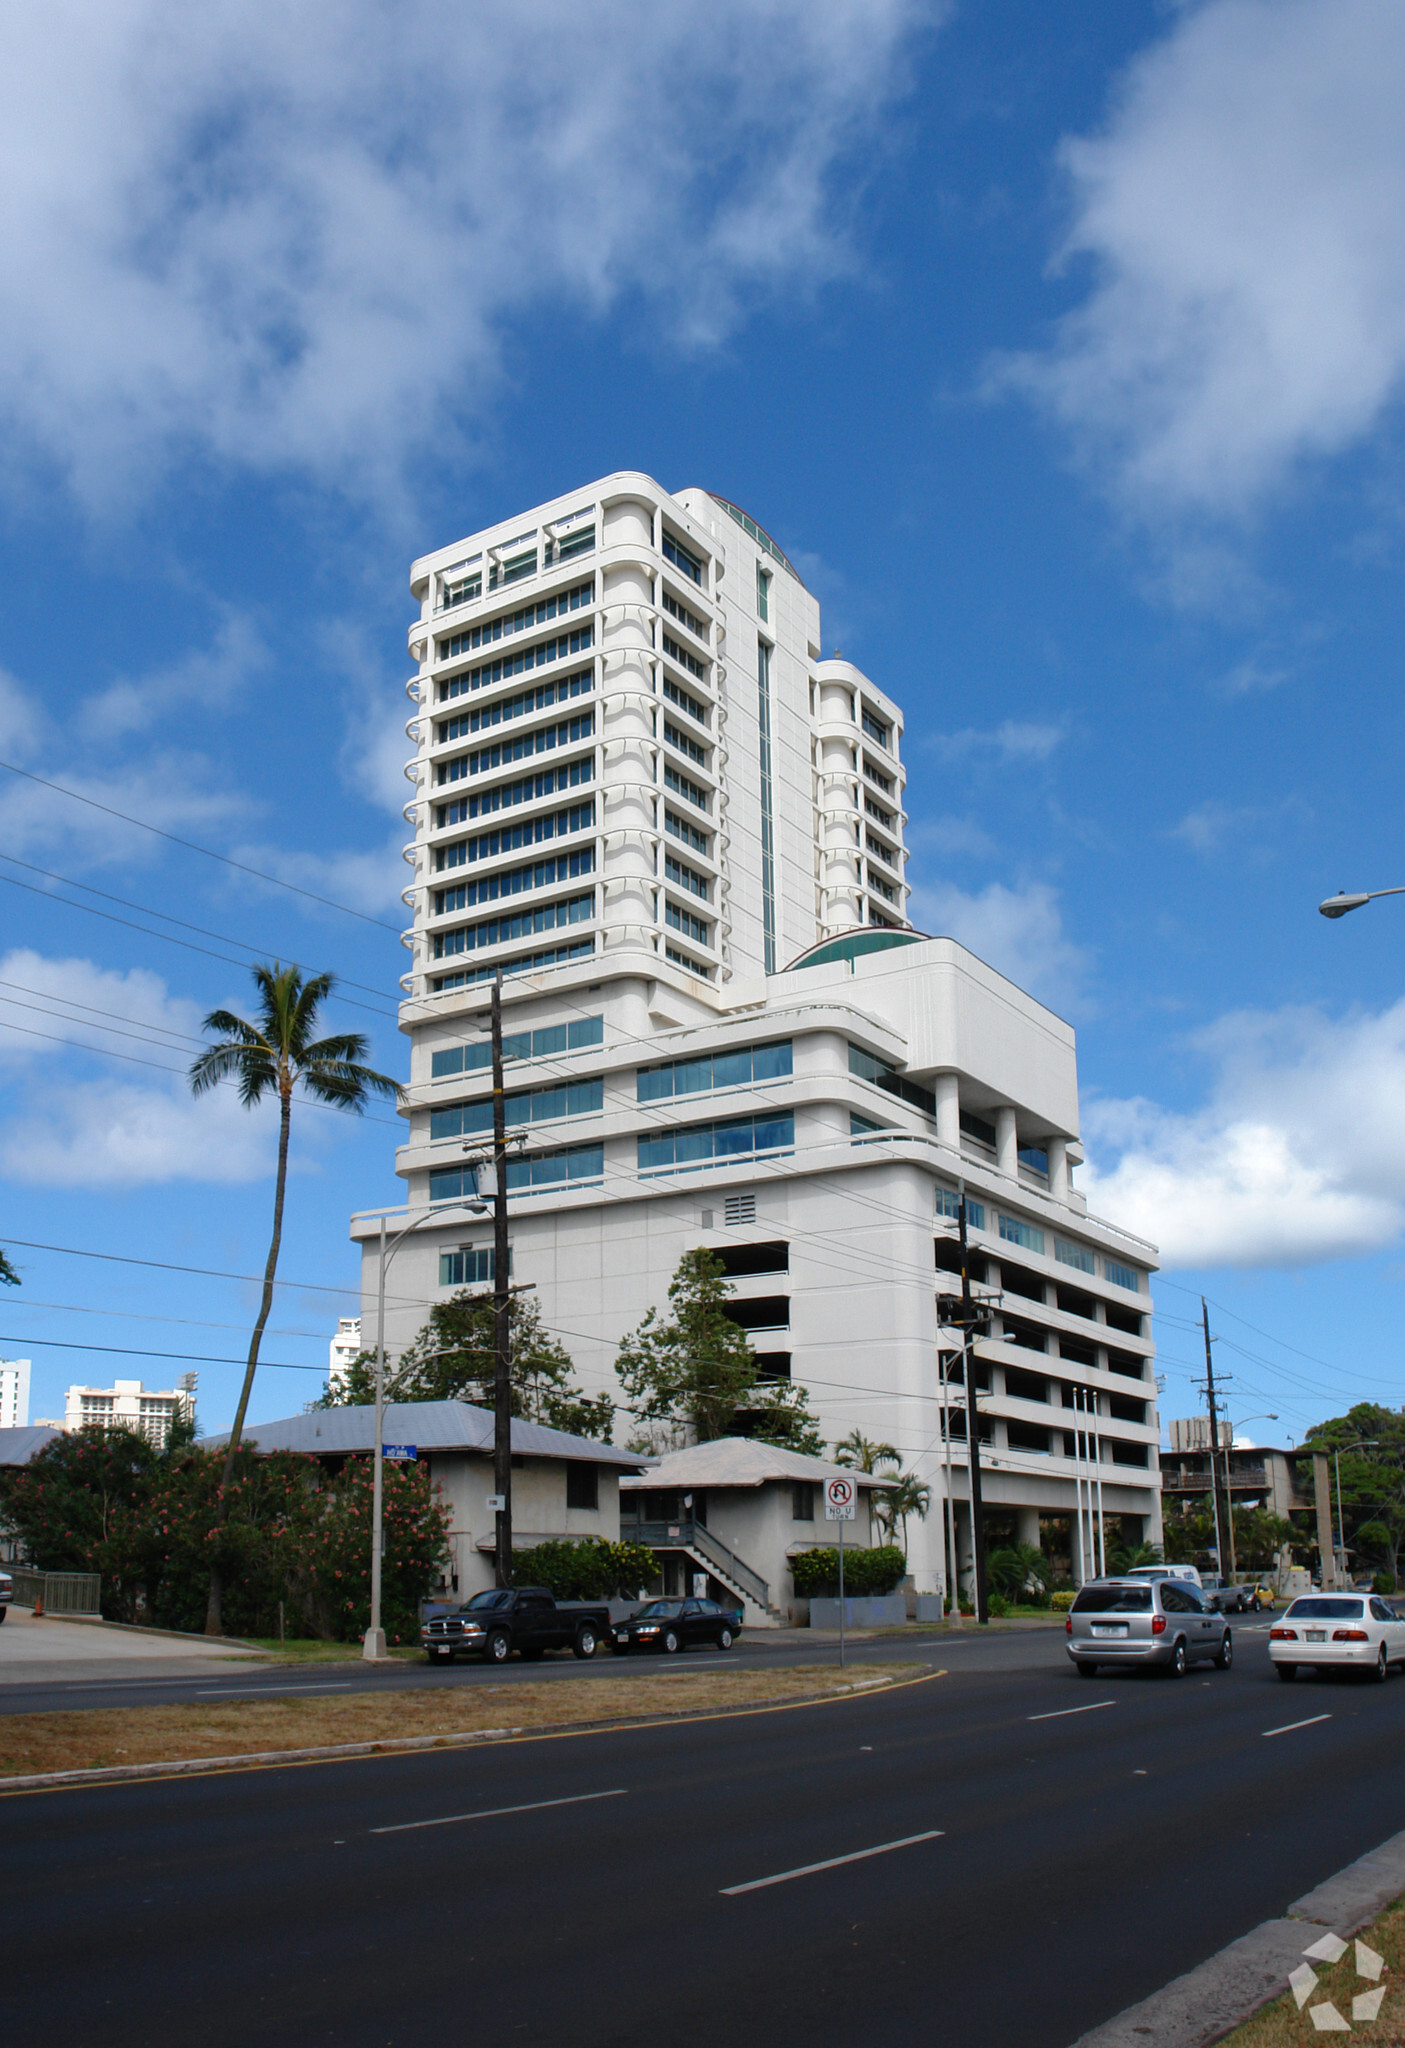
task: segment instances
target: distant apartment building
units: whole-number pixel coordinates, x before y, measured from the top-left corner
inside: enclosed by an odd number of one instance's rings
[[[89,1427],[128,1427],[148,1436],[158,1447],[165,1446],[172,1425],[178,1416],[194,1417],[196,1376],[190,1373],[174,1390],[147,1390],[140,1380],[117,1379],[111,1387],[70,1386],[67,1393],[62,1429],[70,1433]]]
[[[619,1341],[666,1292],[680,1256],[706,1245],[735,1282],[734,1318],[751,1333],[764,1378],[801,1383],[829,1444],[854,1430],[893,1444],[934,1493],[933,1511],[906,1530],[918,1590],[968,1574],[971,1536],[964,1397],[943,1366],[956,1341],[938,1306],[952,1292],[959,1193],[967,1193],[973,1269],[992,1316],[977,1356],[987,1538],[1041,1542],[1082,1578],[1099,1562],[1089,1516],[1130,1541],[1161,1539],[1150,1285],[1156,1249],[1088,1210],[1072,1176],[1081,1159],[1075,1038],[1071,1026],[952,940],[915,932],[908,917],[903,711],[893,697],[838,653],[823,654],[819,605],[792,562],[749,513],[704,488],[669,493],[645,475],[620,472],[435,551],[413,564],[409,882],[402,1028],[411,1040],[406,1136],[397,1161],[412,1229],[397,1251],[385,1336],[392,1354],[408,1344],[433,1304],[492,1280],[491,1228],[471,1209],[489,1183],[475,1162],[492,1139],[487,984],[503,972],[513,1272],[572,1355],[585,1387],[622,1397],[612,1369]],[[363,1327],[374,1342],[379,1222],[352,1219],[363,1254]],[[948,1469],[957,1526],[953,1558],[943,1528]]]
[[[338,1319],[337,1329],[329,1344],[329,1384],[333,1392],[341,1392],[346,1386],[351,1366],[361,1350],[361,1317],[343,1317]]]
[[[29,1421],[31,1361],[26,1360],[0,1361],[0,1429],[28,1427]]]

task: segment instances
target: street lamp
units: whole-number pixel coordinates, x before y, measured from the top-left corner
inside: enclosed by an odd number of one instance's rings
[[[1357,1449],[1379,1447],[1379,1440],[1358,1440],[1345,1446],[1334,1446],[1334,1458],[1336,1481],[1338,1537],[1338,1553],[1345,1560],[1345,1547],[1341,1489],[1340,1464],[1341,1449],[1345,1449],[1349,1452]],[[1334,1567],[1334,1579],[1337,1574]]]
[[[1351,893],[1340,891],[1336,896],[1325,899],[1318,905],[1320,914],[1330,919],[1337,919],[1379,897],[1405,893],[1405,886],[1386,889]]]
[[[387,1659],[385,1637],[381,1622],[383,1519],[383,1441],[385,1352],[384,1337],[386,1270],[405,1237],[429,1222],[439,1223],[459,1212],[474,1215],[486,1214],[490,1205],[479,1200],[442,1205],[414,1218],[388,1243],[386,1214],[380,1216],[379,1245],[375,1417],[373,1453],[373,1494],[370,1611],[370,1620],[363,1644],[363,1660],[377,1662]]]

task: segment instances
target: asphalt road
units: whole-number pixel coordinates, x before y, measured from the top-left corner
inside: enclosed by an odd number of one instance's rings
[[[623,1661],[604,1651],[586,1663],[568,1653],[553,1653],[536,1662],[489,1666],[476,1658],[434,1665],[422,1658],[369,1669],[350,1654],[347,1664],[320,1663],[274,1668],[226,1661],[217,1667],[158,1671],[139,1669],[99,1676],[85,1668],[80,1680],[48,1671],[28,1680],[22,1666],[0,1671],[0,1713],[161,1704],[200,1699],[476,1686],[613,1676],[631,1668],[653,1669],[658,1659],[641,1653]],[[1062,1655],[1063,1630],[1055,1624],[1004,1633],[925,1634],[914,1628],[899,1635],[861,1639],[848,1644],[849,1661],[953,1660],[963,1669],[1013,1669],[1030,1661],[1029,1636],[1038,1637],[1037,1663]],[[781,1641],[764,1633],[743,1637],[727,1656],[728,1667],[759,1669],[814,1662],[837,1664],[838,1644],[797,1634]],[[720,1656],[711,1645],[683,1652],[678,1668],[710,1667]],[[0,1667],[9,1641],[0,1642]]]
[[[1272,1679],[1264,1636],[1240,1630],[1238,1668],[1167,1682],[1132,1673],[1078,1682],[1051,1637],[1005,1638],[1025,1654],[1003,1671],[960,1666],[899,1691],[796,1710],[352,1762],[0,1798],[0,1927],[4,1928],[3,2029],[8,2048],[46,2048],[59,2037],[103,2048],[329,2043],[383,2048],[461,2038],[591,2048],[765,2042],[768,2048],[842,2048],[888,2037],[959,2048],[1058,2048],[1183,1971],[1405,1825],[1405,1679],[1380,1687]]]

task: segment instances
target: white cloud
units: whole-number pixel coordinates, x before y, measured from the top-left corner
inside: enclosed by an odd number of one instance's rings
[[[951,937],[1037,998],[1056,1007],[1077,1003],[1087,969],[1087,956],[1065,936],[1057,893],[1046,884],[1032,883],[1013,889],[995,881],[973,896],[948,883],[914,887],[908,911],[913,925],[932,934]]]
[[[1194,1113],[1173,1113],[1144,1100],[1092,1102],[1083,1111],[1091,1161],[1081,1176],[1092,1208],[1159,1244],[1167,1265],[1288,1266],[1365,1254],[1394,1243],[1405,1225],[1405,1006],[1404,1000],[1382,1014],[1355,1012],[1337,1021],[1309,1009],[1234,1013],[1193,1041],[1209,1060],[1215,1077],[1207,1104]]]
[[[254,622],[233,608],[222,604],[211,646],[192,649],[179,659],[140,676],[117,679],[85,698],[83,713],[84,741],[102,744],[130,734],[142,732],[177,708],[187,718],[194,711],[227,708],[251,679],[268,667],[271,656]]]
[[[1373,0],[1215,0],[1179,12],[1169,34],[1129,66],[1103,132],[1063,144],[1073,210],[1061,263],[1092,272],[1087,297],[1062,323],[1050,352],[1007,363],[999,374],[1032,392],[1073,435],[1132,509],[1141,515],[1243,516],[1261,505],[1305,459],[1327,457],[1365,440],[1400,394],[1405,354],[1405,11]]]
[[[993,729],[965,728],[951,734],[932,736],[926,743],[948,760],[984,756],[1001,765],[1048,760],[1066,736],[1066,726],[1061,722],[1006,719]]]
[[[49,959],[30,949],[14,949],[0,959],[0,1070],[9,1082],[0,1104],[0,1171],[16,1186],[124,1187],[174,1181],[226,1184],[253,1180],[271,1172],[277,1135],[273,1118],[244,1110],[233,1090],[217,1089],[198,1101],[190,1095],[184,1071],[201,1041],[199,1006],[169,995],[162,978],[146,970],[109,971],[80,958]],[[73,1049],[85,1043],[153,1066],[108,1069],[89,1079],[93,1055]]]
[[[194,11],[171,0],[54,0],[45,9],[7,9],[0,35],[0,174],[7,248],[0,280],[0,397],[32,452],[57,460],[90,498],[113,505],[154,454],[198,448],[232,464],[312,470],[363,493],[399,477],[405,456],[482,419],[501,373],[511,322],[552,307],[564,328],[633,295],[687,344],[710,346],[737,324],[750,297],[822,282],[852,263],[832,176],[841,160],[868,142],[888,103],[907,84],[911,36],[947,13],[946,0],[716,0],[706,13],[627,0],[602,13],[569,0],[526,0],[491,13],[415,1],[311,0],[296,9],[214,0]]]

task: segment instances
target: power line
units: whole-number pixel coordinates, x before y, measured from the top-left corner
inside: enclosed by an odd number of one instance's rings
[[[158,827],[7,762],[0,761],[0,768],[137,827],[175,844],[277,887],[399,935],[397,928],[352,907],[312,892]]]
[[[0,1344],[30,1347],[42,1347],[73,1351],[206,1364],[247,1365],[247,1358],[227,1358],[170,1351],[157,1351],[142,1347],[124,1347],[66,1342],[26,1336],[2,1335]],[[323,1368],[260,1358],[258,1365],[278,1369],[325,1373]]]

